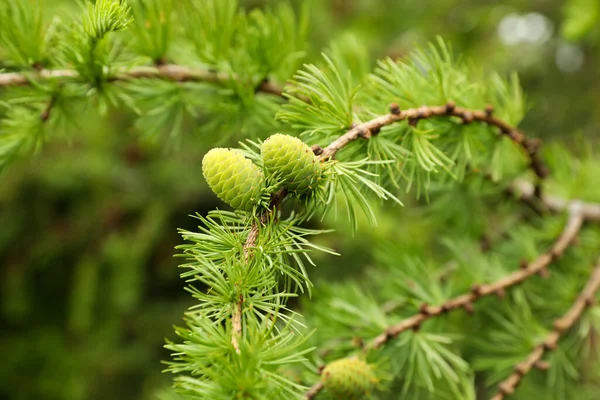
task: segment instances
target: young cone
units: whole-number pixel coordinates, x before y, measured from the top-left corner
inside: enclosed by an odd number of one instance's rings
[[[264,187],[264,176],[261,170],[248,159],[238,152],[233,150],[222,148],[214,148],[205,155],[202,162],[202,166],[203,174],[209,186],[219,198],[234,208],[243,210],[250,211],[260,198],[261,193]]]
[[[270,174],[278,174],[284,181],[284,185],[288,190],[301,193],[313,189],[321,175],[321,166],[319,160],[314,154],[312,150],[303,142],[297,138],[288,135],[280,134],[275,134],[266,139],[262,144],[261,151],[266,171]]]
[[[373,387],[376,380],[371,368],[366,362],[357,358],[344,358],[330,363],[322,370],[322,382],[325,389],[334,396],[341,399],[359,399],[364,398]]]

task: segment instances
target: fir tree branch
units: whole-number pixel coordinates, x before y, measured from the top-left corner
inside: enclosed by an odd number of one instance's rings
[[[319,381],[313,385],[305,395],[305,399],[310,400],[315,398],[324,388],[323,384]]]
[[[483,297],[495,294],[501,297],[508,288],[518,285],[527,279],[537,274],[543,274],[546,269],[555,259],[560,258],[569,246],[573,243],[585,220],[584,205],[581,201],[572,201],[568,206],[569,218],[563,230],[550,249],[531,262],[522,264],[521,269],[509,275],[498,281],[488,284],[474,286],[470,292],[451,299],[438,306],[422,305],[420,312],[388,328],[382,333],[373,339],[370,344],[363,348],[367,350],[374,350],[378,349],[397,337],[401,333],[410,329],[416,330],[426,320],[444,315],[450,311],[463,308],[469,312],[474,312],[473,303]],[[315,398],[324,388],[322,383],[318,380],[306,393],[304,397],[308,400]],[[563,317],[562,321],[571,321]],[[502,400],[496,398],[492,400]]]
[[[178,82],[205,82],[217,84],[222,84],[227,82],[239,80],[236,75],[196,68],[172,64],[166,64],[153,67],[149,66],[142,66],[120,71],[108,77],[108,82],[123,81],[144,78],[166,79]],[[39,80],[76,81],[81,77],[76,70],[71,69],[53,70],[43,69],[38,71],[32,71],[28,73],[0,73],[0,87],[17,86],[22,86],[29,85],[32,81]],[[282,89],[266,78],[256,87],[256,91],[282,97]]]
[[[539,179],[544,179],[548,174],[548,170],[541,159],[538,152],[541,142],[527,137],[515,127],[494,116],[492,107],[488,107],[484,110],[474,110],[456,106],[452,101],[443,106],[424,106],[417,108],[402,110],[395,104],[390,105],[390,113],[357,125],[323,149],[322,159],[329,159],[349,143],[360,138],[368,139],[373,135],[377,134],[382,127],[405,120],[414,125],[421,119],[425,119],[433,117],[460,117],[465,124],[477,121],[499,128],[501,133],[507,136],[522,147],[530,159],[530,167]]]
[[[352,142],[360,138],[368,139],[372,136],[377,134],[382,127],[401,121],[406,120],[415,125],[418,120],[434,117],[459,117],[466,123],[478,121],[500,128],[501,132],[509,137],[523,148],[529,156],[531,161],[530,166],[537,176],[541,179],[548,175],[548,170],[539,156],[538,152],[541,142],[527,137],[521,132],[504,121],[493,116],[492,108],[488,107],[484,110],[473,110],[457,106],[450,102],[443,106],[424,106],[417,108],[402,110],[395,104],[390,105],[390,113],[357,125],[323,148],[317,145],[312,147],[314,153],[324,161],[332,158],[339,151]],[[253,247],[258,237],[259,223],[254,223],[244,246],[245,249]],[[271,208],[278,206],[285,198],[288,193],[277,193],[271,201]]]
[[[560,338],[567,331],[577,322],[586,308],[591,306],[594,302],[595,294],[600,287],[600,258],[586,285],[575,301],[571,308],[560,318],[554,321],[554,329],[545,339],[542,344],[538,345],[522,362],[516,365],[513,373],[505,380],[499,384],[498,391],[492,398],[492,400],[502,400],[507,396],[513,394],[523,377],[529,373],[532,368],[546,369],[548,365],[542,361],[544,354],[548,351],[555,349]]]
[[[470,293],[466,293],[449,300],[438,306],[431,306],[424,304],[421,308],[420,312],[390,327],[374,339],[368,347],[370,349],[377,349],[394,339],[401,333],[410,329],[418,329],[423,322],[429,319],[440,316],[452,310],[463,308],[467,310],[472,310],[472,303],[483,297],[495,294],[502,295],[506,289],[519,284],[532,276],[542,273],[556,259],[561,257],[574,240],[582,226],[584,221],[581,202],[575,201],[569,205],[569,218],[565,227],[558,238],[549,250],[538,257],[532,262],[523,264],[521,269],[512,273],[500,280],[489,284],[474,286]]]

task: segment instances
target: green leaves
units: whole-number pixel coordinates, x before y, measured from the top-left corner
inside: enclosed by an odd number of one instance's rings
[[[270,319],[263,322],[249,320],[245,326],[246,334],[240,344],[240,353],[236,353],[229,339],[231,332],[221,324],[214,324],[209,320],[190,313],[187,320],[190,329],[178,329],[177,333],[186,343],[178,345],[172,343],[165,346],[176,353],[176,361],[171,363],[172,372],[187,374],[175,378],[176,389],[186,397],[225,400],[235,397],[259,400],[260,399],[276,400],[281,399],[302,399],[305,387],[295,382],[292,378],[285,375],[282,367],[291,364],[295,364],[305,361],[304,355],[312,349],[301,349],[305,337],[291,325],[285,325],[279,328]]]
[[[248,13],[238,9],[237,0],[195,0],[190,2],[186,9],[189,16],[186,29],[189,40],[194,46],[196,54],[202,63],[229,74],[235,74],[239,80],[251,83],[245,90],[251,91],[264,79],[272,75],[281,76],[286,79],[293,71],[305,45],[306,30],[289,5],[282,4],[273,9],[260,10],[256,9]]]
[[[129,7],[124,0],[98,0],[94,3],[86,0],[81,0],[81,21],[74,23],[67,32],[60,45],[62,56],[67,63],[72,64],[82,77],[97,86],[104,78],[106,74],[106,65],[109,60],[109,48],[106,42],[106,38],[110,33],[123,31],[131,24],[132,20]]]
[[[146,56],[156,63],[164,61],[174,36],[173,22],[176,16],[174,13],[174,0],[130,0],[128,3],[131,7],[134,22],[132,26],[135,32],[136,42],[136,50],[138,53]]]
[[[328,140],[344,131],[349,129],[354,121],[353,104],[358,89],[353,86],[350,76],[350,71],[340,71],[334,63],[325,55],[326,68],[320,68],[311,64],[305,65],[305,69],[298,72],[291,84],[286,87],[285,94],[288,101],[277,115],[277,119],[286,123],[292,127],[300,130],[309,135],[320,133],[316,140]]]
[[[386,163],[386,161],[378,162],[364,159],[359,161],[349,162],[339,162],[331,164],[331,169],[332,181],[328,188],[328,196],[327,207],[334,207],[334,211],[337,216],[337,207],[336,196],[340,195],[343,206],[345,206],[347,218],[354,232],[358,226],[357,210],[361,208],[370,223],[374,226],[377,224],[375,214],[368,198],[363,192],[366,189],[376,195],[379,199],[384,200],[390,199],[402,206],[402,202],[386,189],[376,183],[371,179],[374,175],[363,168],[367,165]]]
[[[0,54],[4,56],[13,65],[18,67],[27,68],[43,66],[47,62],[48,54],[48,36],[46,32],[41,8],[39,4],[35,5],[36,1],[33,2],[25,0],[5,0],[0,5],[0,46],[4,52],[0,50]]]
[[[44,131],[42,122],[40,115],[42,111],[23,106],[14,106],[9,108],[8,112],[0,122],[0,169],[13,160],[17,155],[29,152],[33,152],[44,142]]]

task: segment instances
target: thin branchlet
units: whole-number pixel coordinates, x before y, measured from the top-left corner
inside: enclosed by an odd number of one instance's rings
[[[444,315],[452,310],[463,309],[472,314],[475,310],[472,303],[483,297],[496,294],[499,298],[504,298],[506,289],[515,286],[536,275],[543,274],[551,263],[562,256],[569,246],[574,243],[579,232],[586,220],[594,221],[596,208],[600,208],[600,204],[584,203],[578,200],[569,202],[558,198],[545,198],[553,203],[547,205],[550,210],[556,212],[568,211],[569,218],[562,232],[548,251],[542,254],[530,263],[522,262],[519,270],[493,283],[482,285],[475,285],[470,292],[451,299],[438,306],[423,304],[418,313],[388,328],[365,346],[365,350],[377,350],[407,330],[418,330],[424,321]],[[575,317],[575,311],[571,311],[558,321],[558,326],[564,331],[573,324],[581,312]],[[314,399],[324,388],[320,381],[314,384],[305,395],[305,399]],[[596,277],[600,272],[595,272],[590,281],[594,281],[600,277]],[[530,183],[529,190],[534,191]],[[586,300],[583,304],[588,304],[590,300]],[[500,400],[503,398],[495,398],[492,400]],[[586,299],[593,295],[596,289]],[[530,197],[534,194],[527,192]],[[535,349],[534,353],[540,351]],[[577,307],[581,307],[580,303]]]
[[[542,361],[542,359],[546,352],[550,351],[556,348],[559,340],[563,334],[573,327],[580,318],[585,309],[593,305],[595,295],[600,287],[600,259],[599,259],[585,286],[569,310],[560,318],[554,321],[554,328],[539,345],[535,347],[527,357],[523,361],[516,365],[512,374],[499,384],[497,393],[490,400],[502,400],[506,397],[514,393],[517,387],[524,377],[534,368],[542,369],[547,369],[548,364]]]
[[[233,74],[212,71],[207,69],[195,68],[180,65],[170,64],[164,64],[153,66],[141,66],[115,72],[106,78],[109,82],[127,81],[144,78],[171,80],[177,82],[204,82],[216,84],[225,84],[232,81],[240,81],[239,77]],[[0,87],[17,86],[25,86],[37,81],[49,80],[62,82],[77,81],[81,78],[78,72],[72,69],[54,70],[43,69],[38,71],[15,73],[0,73]],[[283,96],[281,88],[271,81],[267,79],[261,82],[256,88],[256,92],[266,93],[281,97]]]
[[[403,332],[412,329],[417,329],[426,320],[440,316],[450,311],[458,309],[465,309],[472,310],[472,303],[483,297],[496,294],[502,297],[505,290],[521,283],[531,277],[541,273],[556,259],[562,256],[568,247],[573,243],[583,224],[584,218],[581,212],[581,204],[576,201],[570,204],[568,222],[558,238],[547,252],[543,253],[534,260],[526,265],[521,265],[519,270],[495,282],[483,285],[475,285],[470,292],[451,299],[438,306],[422,305],[420,312],[388,328],[371,342],[368,348],[373,349],[380,348]]]
[[[415,125],[419,120],[435,117],[459,117],[464,123],[481,122],[499,128],[501,134],[505,135],[521,146],[530,159],[530,167],[539,179],[544,179],[548,174],[548,170],[541,159],[538,151],[541,144],[540,140],[530,139],[520,131],[505,121],[494,116],[489,107],[484,110],[475,110],[457,106],[451,102],[445,105],[437,106],[424,106],[404,110],[400,110],[396,104],[390,105],[390,113],[370,120],[355,126],[323,149],[321,157],[327,159],[334,157],[337,152],[351,142],[361,138],[367,139],[384,127],[405,120]]]

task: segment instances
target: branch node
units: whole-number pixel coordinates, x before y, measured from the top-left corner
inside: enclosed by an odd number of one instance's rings
[[[474,298],[477,298],[481,296],[481,286],[478,284],[476,284],[472,286],[470,291],[471,291],[472,295],[473,293]]]
[[[470,124],[474,119],[473,113],[469,111],[465,111],[461,116],[464,125],[465,124]]]
[[[490,104],[486,105],[486,106],[484,111],[487,118],[491,118],[493,115],[494,109],[493,105]]]
[[[520,363],[514,367],[514,372],[521,376],[522,376],[526,375],[529,371],[529,369],[526,364]]]
[[[454,101],[448,101],[446,104],[446,113],[449,114],[453,113],[455,109],[456,105]]]
[[[401,114],[401,110],[398,104],[396,103],[391,103],[390,106],[390,113],[397,116]]]
[[[594,297],[589,297],[584,300],[585,307],[589,308],[595,305],[596,303],[596,301]]]
[[[358,136],[364,139],[369,139],[371,136],[371,132],[368,130],[359,129],[358,134]]]
[[[323,152],[323,148],[320,146],[315,144],[315,145],[312,146],[311,149],[316,156],[318,156],[322,154]]]
[[[429,305],[426,303],[422,303],[419,309],[419,312],[424,316],[426,316],[430,315],[429,308],[428,310]]]
[[[519,265],[520,269],[524,270],[528,268],[529,264],[528,264],[527,260],[523,259],[521,260]]]

